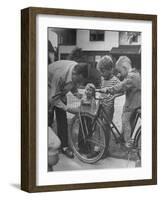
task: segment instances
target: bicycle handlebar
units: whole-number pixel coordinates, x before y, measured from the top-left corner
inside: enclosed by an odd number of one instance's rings
[[[101,98],[95,98],[96,100],[109,99],[109,101],[114,99],[123,95],[123,93],[120,93],[116,94],[109,98],[108,97],[106,98],[107,97]],[[64,92],[59,92],[54,96],[51,98],[54,99],[64,95],[66,93]],[[106,94],[106,93],[99,91],[94,92],[97,93],[101,93],[102,95],[102,93]]]
[[[109,98],[110,97],[97,98],[94,99],[99,100],[107,99],[108,102],[109,100],[109,102],[115,99],[116,98],[121,96],[125,94],[122,93],[117,93],[119,94],[116,94]],[[101,93],[103,92],[98,92],[98,91],[96,92]],[[105,93],[104,92],[104,94],[105,94]]]

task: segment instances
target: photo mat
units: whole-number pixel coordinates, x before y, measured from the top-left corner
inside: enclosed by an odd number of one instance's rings
[[[51,63],[61,60],[72,60],[81,63],[88,63],[88,76],[85,82],[78,87],[79,92],[84,96],[86,84],[92,83],[96,88],[113,86],[120,82],[117,78],[117,71],[115,65],[120,56],[126,56],[132,63],[132,68],[137,70],[141,75],[141,33],[132,31],[97,30],[61,28],[48,27],[48,66],[52,68]],[[60,121],[67,121],[67,128],[66,126],[59,129],[56,125],[57,124],[56,117],[56,110],[51,127],[54,133],[58,136],[57,132],[61,132],[65,129],[65,134],[68,134],[68,146],[72,149],[74,148],[76,154],[75,159],[70,159],[59,152],[60,162],[48,170],[52,171],[79,170],[89,169],[120,168],[137,167],[141,166],[141,119],[139,117],[136,122],[138,124],[135,128],[132,138],[136,138],[138,147],[134,150],[133,154],[128,152],[128,149],[120,148],[124,145],[116,140],[121,135],[121,127],[123,107],[125,100],[125,94],[121,95],[123,96],[111,101],[113,105],[109,102],[109,106],[112,106],[109,111],[108,105],[104,105],[105,110],[112,116],[114,115],[113,120],[114,124],[119,131],[118,133],[114,132],[108,133],[107,124],[103,133],[100,134],[96,132],[91,138],[90,145],[88,141],[88,145],[83,148],[89,148],[85,155],[79,153],[79,146],[78,141],[81,136],[79,133],[81,124],[79,118],[74,123],[74,114],[67,113],[67,117],[60,119]],[[107,59],[112,59],[113,67],[110,73],[111,78],[106,77],[106,81],[100,74],[97,68],[99,61],[104,58]],[[106,156],[107,155],[102,156],[103,159],[97,163],[96,162],[100,159],[98,151],[94,151],[94,148],[97,149],[101,148],[101,138],[98,142],[98,137],[102,138],[102,134],[111,134],[110,139],[106,137],[109,147],[106,147],[109,149],[110,155]],[[67,100],[67,106],[74,108],[80,108],[80,104],[81,100],[75,96],[70,91],[66,94]],[[54,144],[54,139],[51,129],[48,132],[48,143],[52,143],[52,138]],[[98,103],[100,99],[95,102],[97,104],[95,112],[98,110]],[[135,113],[131,121],[135,122]],[[51,152],[48,147],[48,154],[52,153]],[[60,135],[61,141],[64,138]],[[137,138],[136,132],[140,136]],[[141,106],[141,98],[139,103]],[[75,133],[73,133],[73,129],[75,129]],[[50,78],[48,73],[48,80]],[[139,132],[136,131],[140,128]],[[85,120],[83,123],[87,123]],[[63,127],[63,124],[59,125]],[[50,156],[48,158],[50,161]],[[104,122],[101,125],[103,126]]]

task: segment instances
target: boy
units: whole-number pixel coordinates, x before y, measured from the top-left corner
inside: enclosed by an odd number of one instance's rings
[[[120,83],[119,79],[115,76],[113,75],[114,65],[113,61],[111,57],[106,55],[107,56],[102,57],[98,63],[97,66],[97,70],[100,72],[101,76],[101,87],[102,89],[106,87],[110,87],[114,86],[119,83]],[[103,105],[106,110],[108,114],[108,115],[110,122],[113,118],[114,110],[114,100],[110,102],[107,103],[108,99],[106,98],[110,98],[110,96],[106,94],[102,94],[103,100]]]
[[[121,93],[124,92],[126,96],[125,105],[124,103],[122,118],[122,131],[124,138],[126,142],[125,145],[127,148],[131,148],[133,145],[133,139],[130,138],[131,134],[131,126],[130,122],[131,118],[135,112],[137,108],[141,107],[141,77],[139,72],[134,68],[132,68],[132,64],[130,59],[126,56],[121,56],[116,63],[116,68],[119,73],[120,79],[124,80],[122,81],[118,84],[115,86],[102,89],[102,93],[103,92],[109,93],[113,95],[117,93]]]
[[[106,88],[109,87],[115,86],[116,84],[120,83],[119,79],[115,76],[114,76],[113,72],[114,68],[114,63],[111,57],[107,55],[105,56],[103,56],[99,61],[97,65],[97,69],[99,72],[101,76],[101,87],[102,89],[106,87]],[[102,94],[102,99],[103,97],[102,103],[104,104],[102,104],[106,111],[108,115],[108,119],[111,121],[112,121],[114,112],[114,100],[108,102],[108,98],[110,98],[110,95],[104,94]],[[104,158],[108,156],[109,155],[109,151],[108,151],[104,153]],[[108,126],[106,126],[107,128],[107,133],[110,137],[110,132],[108,128]]]

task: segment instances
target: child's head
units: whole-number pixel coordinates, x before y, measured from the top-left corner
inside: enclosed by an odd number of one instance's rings
[[[95,97],[95,87],[92,83],[88,83],[85,88],[85,94],[87,98],[90,98]]]
[[[118,72],[118,76],[120,79],[124,79],[128,74],[131,70],[132,68],[132,64],[130,59],[126,56],[120,56],[117,62],[116,63],[116,68]]]
[[[111,77],[112,73],[113,73],[114,63],[111,57],[107,55],[105,56],[103,56],[99,61],[97,65],[97,69],[100,73],[103,78],[107,80]]]

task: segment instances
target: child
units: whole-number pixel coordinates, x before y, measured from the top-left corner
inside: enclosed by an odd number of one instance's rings
[[[126,96],[126,98],[123,110],[122,119],[122,131],[124,138],[126,142],[125,146],[130,149],[133,145],[133,138],[130,138],[131,134],[131,126],[130,122],[131,118],[135,112],[137,108],[141,107],[141,80],[140,73],[134,68],[132,68],[132,64],[130,59],[126,56],[121,56],[118,60],[116,64],[116,67],[119,73],[120,78],[123,80],[120,83],[115,86],[102,89],[102,92],[111,93],[109,94],[115,95],[113,94],[124,92]]]
[[[94,114],[95,110],[96,112],[96,108],[95,93],[95,87],[92,83],[88,83],[85,88],[85,92],[83,98],[81,99],[80,108],[81,112],[89,112]]]
[[[101,75],[101,88],[110,87],[114,86],[119,83],[120,83],[119,79],[115,76],[113,75],[114,65],[112,58],[109,56],[105,56],[101,58],[97,65],[97,68]],[[108,114],[109,120],[111,120],[113,119],[114,109],[114,100],[110,102],[109,103],[107,98],[110,98],[110,96],[106,94],[102,94],[103,100],[103,105]]]
[[[101,76],[101,88],[110,87],[114,86],[119,83],[120,83],[119,79],[115,76],[113,75],[114,65],[113,61],[111,57],[106,55],[101,58],[97,65],[97,70],[100,72]],[[108,119],[111,121],[112,121],[114,112],[114,100],[113,100],[109,102],[108,99],[112,95],[102,94],[103,100],[102,99],[103,105],[108,115]],[[107,128],[107,133],[110,137],[110,133],[108,127],[108,126],[106,126]],[[105,151],[104,157],[107,157],[108,153],[109,154],[108,150],[106,153]]]

